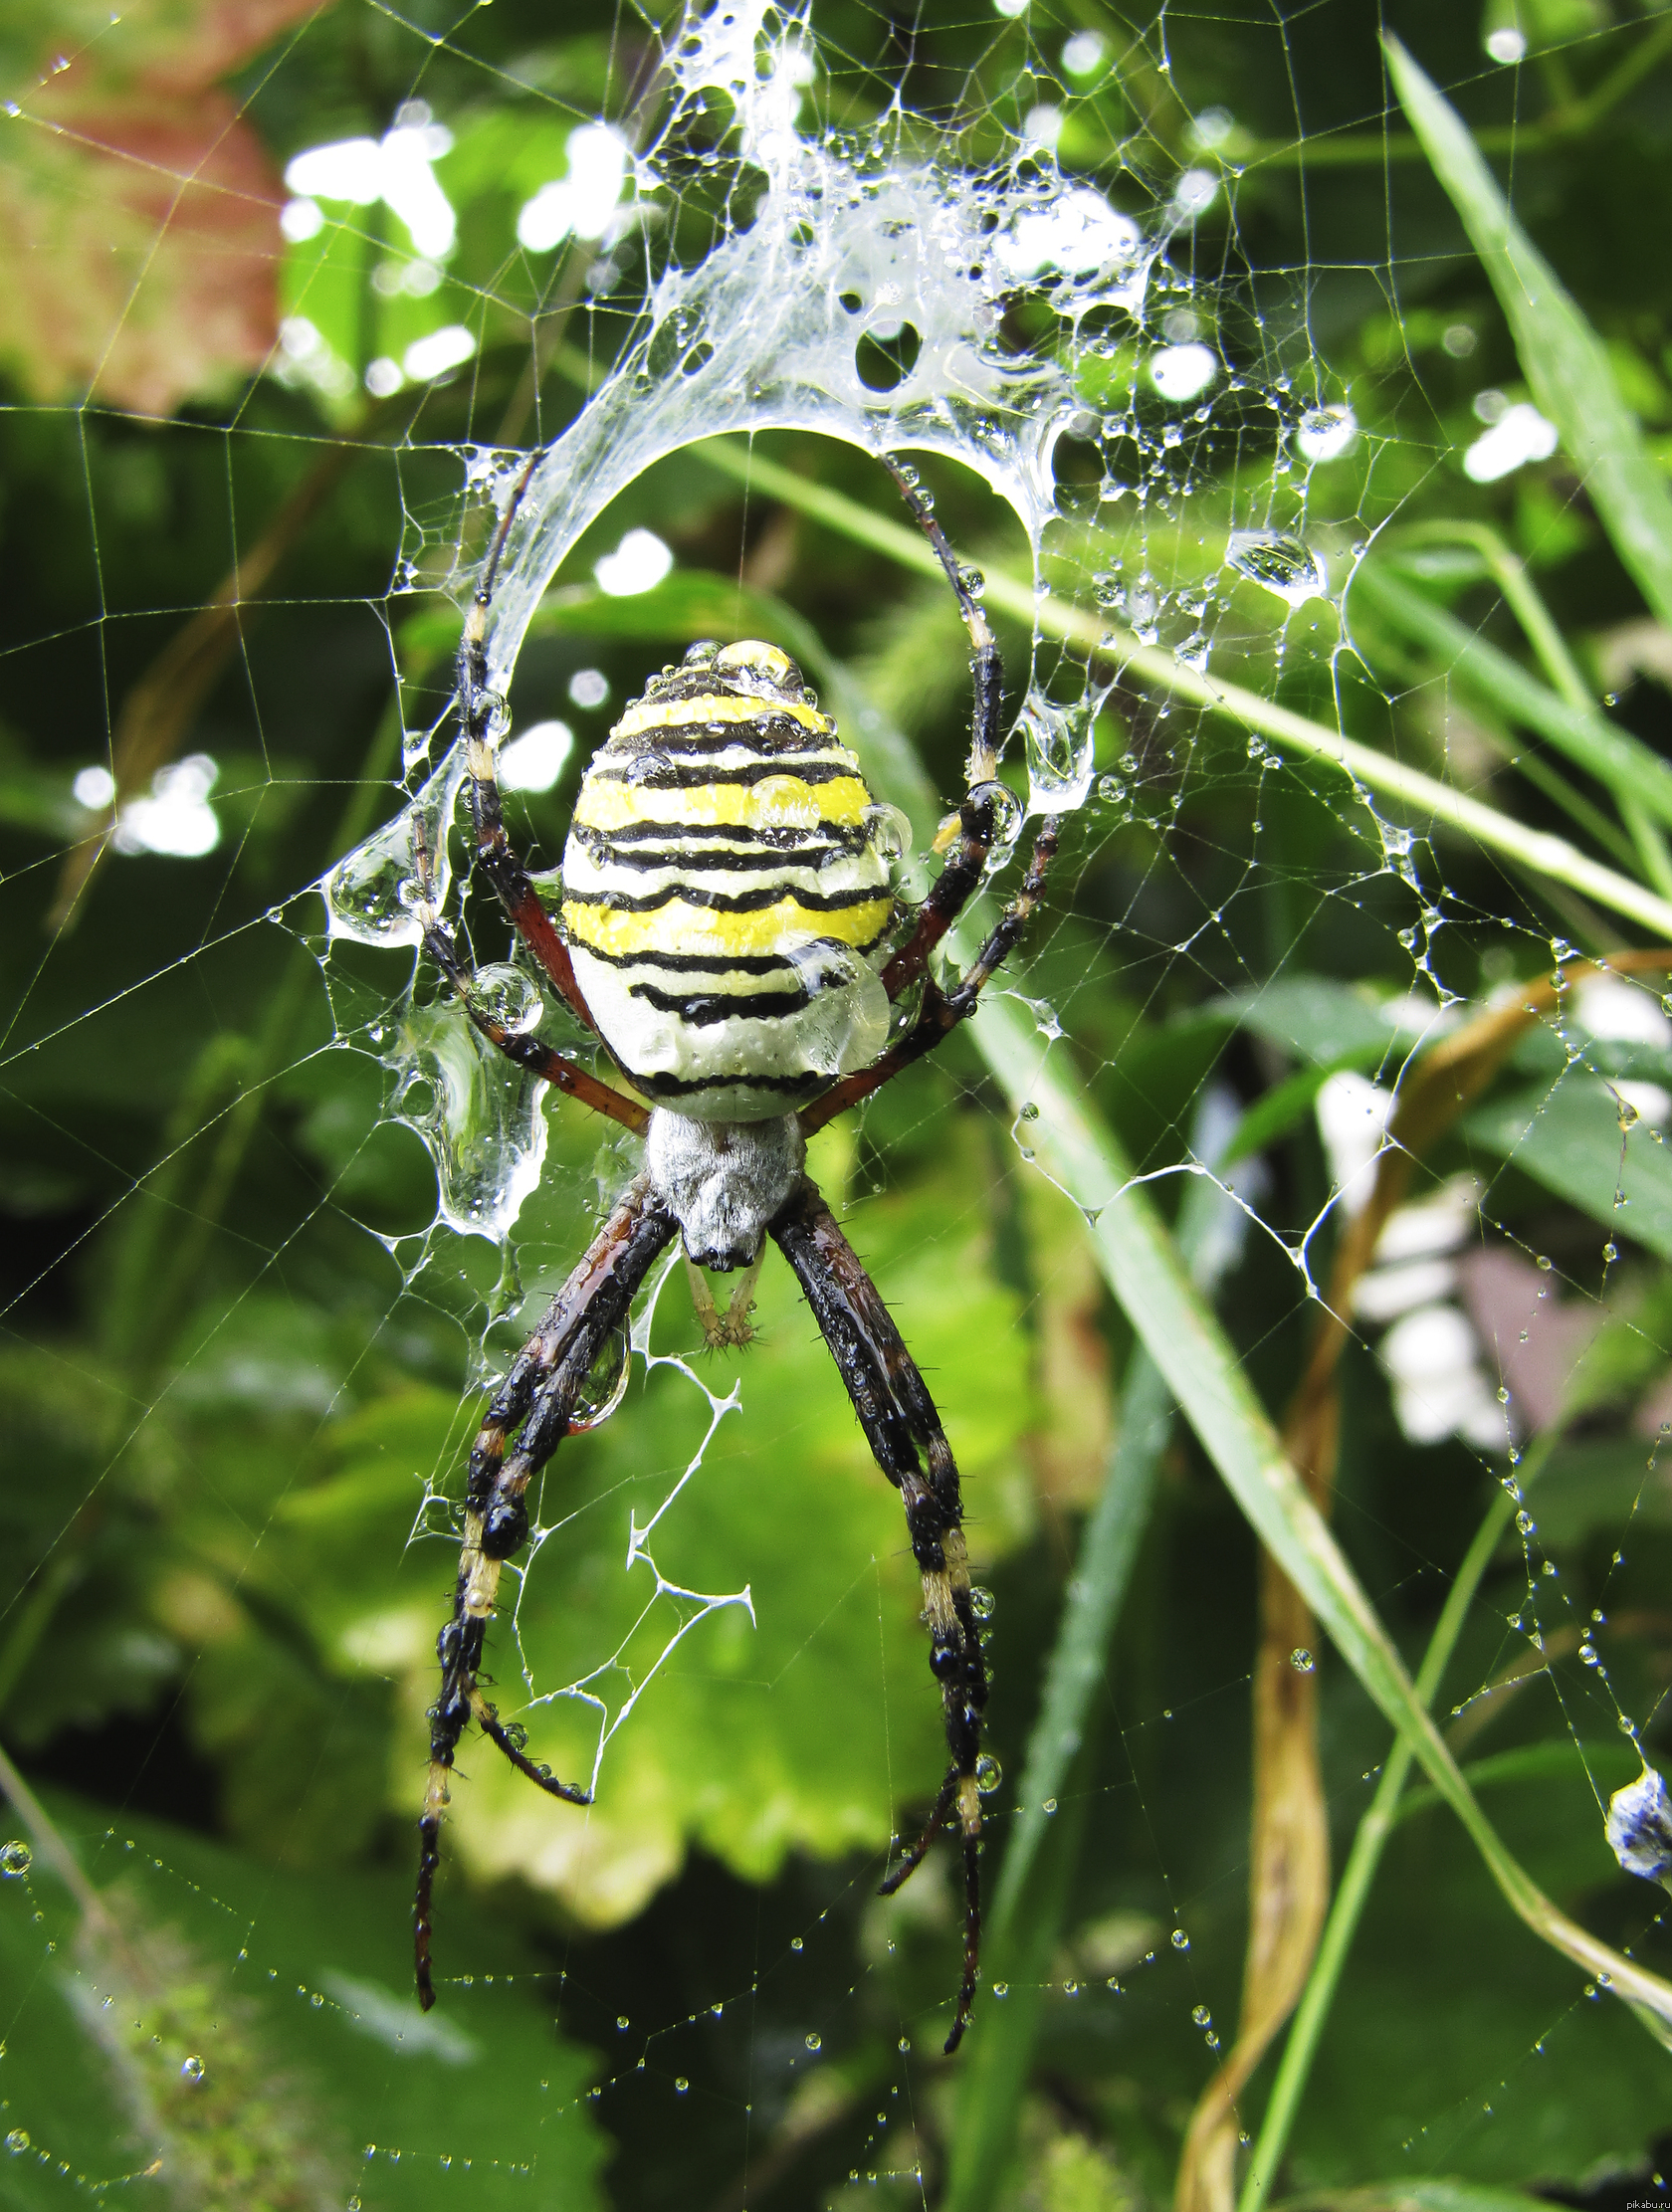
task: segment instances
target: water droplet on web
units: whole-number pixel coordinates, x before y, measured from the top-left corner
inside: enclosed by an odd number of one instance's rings
[[[19,1878],[27,1875],[32,1867],[33,1857],[31,1847],[21,1839],[13,1839],[0,1846],[0,1877]]]
[[[1536,1523],[1533,1517],[1525,1508],[1516,1514],[1516,1524],[1517,1528],[1523,1536],[1530,1536],[1536,1532]]]
[[[992,1983],[992,1994],[995,1999],[1002,2000],[1009,1995],[1009,1983],[1003,1980]]]
[[[626,2032],[630,2026],[630,2018],[625,2015],[619,2015],[616,2020],[616,2027],[618,2032]]]
[[[320,886],[326,903],[328,934],[384,948],[421,943],[424,925],[417,909],[422,898],[414,834],[418,828],[429,864],[436,905],[444,905],[452,877],[447,833],[466,771],[462,757],[451,756],[424,786],[415,800],[333,867]]]
[[[1551,1258],[1543,1254],[1536,1256],[1535,1265],[1541,1272],[1550,1272],[1553,1264]]]
[[[205,2067],[202,2058],[194,2054],[187,2057],[180,2067],[180,2077],[189,2082],[201,2081],[204,2077]]]
[[[689,2081],[682,2077],[677,2077],[674,2082],[674,2090],[677,2095],[685,2095],[689,2089]]]
[[[1225,556],[1230,566],[1297,608],[1311,598],[1329,596],[1327,579],[1313,551],[1299,535],[1268,530],[1232,531]]]
[[[977,1790],[981,1795],[990,1795],[999,1788],[1002,1778],[1002,1769],[999,1761],[991,1753],[982,1753],[977,1760],[975,1768],[975,1778]]]
[[[1094,768],[1094,722],[1103,694],[1090,694],[1072,706],[1059,706],[1036,689],[1030,690],[1015,726],[1023,741],[1029,776],[1029,813],[1056,814],[1080,808],[1091,791]]]
[[[1170,1933],[1170,1940],[1173,1947],[1180,1951],[1188,1950],[1190,1946],[1189,1938],[1185,1930],[1181,1927],[1175,1927]]]
[[[1198,2027],[1208,2027],[1211,2023],[1211,2016],[1209,2008],[1204,2004],[1199,2003],[1192,2008],[1191,2018]]]
[[[1290,1663],[1293,1669],[1300,1673],[1309,1674],[1315,1671],[1316,1661],[1314,1654],[1304,1647],[1297,1647],[1291,1652]]]
[[[1041,1808],[1046,1817],[1054,1817],[1058,1809],[1058,1801],[1054,1796],[1044,1800]]]
[[[805,2048],[811,2053],[817,2053],[822,2047],[822,2039],[819,2033],[815,2031],[810,2031],[804,2036]]]
[[[804,1949],[804,1942],[802,1937],[798,1935],[790,1938],[790,1950],[799,1953]]]
[[[1602,1249],[1602,1256],[1604,1263],[1611,1263],[1618,1257],[1617,1248],[1610,1240]]]

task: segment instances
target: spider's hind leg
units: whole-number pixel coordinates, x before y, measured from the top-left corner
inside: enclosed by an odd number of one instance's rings
[[[430,1711],[431,1757],[420,1830],[421,1852],[414,1913],[416,1981],[421,2004],[427,2011],[434,2001],[431,1955],[431,1908],[443,1820],[459,1740],[473,1715],[516,1767],[548,1792],[574,1803],[589,1802],[587,1791],[561,1782],[525,1755],[516,1729],[503,1722],[480,1689],[483,1650],[504,1564],[528,1535],[526,1488],[565,1437],[588,1377],[654,1261],[677,1233],[677,1223],[654,1202],[642,1177],[629,1188],[518,1356],[490,1405],[470,1456],[464,1530],[452,1617],[440,1633],[441,1692]]]
[[[920,1569],[932,1638],[931,1669],[940,1686],[949,1764],[926,1830],[882,1888],[891,1895],[922,1860],[941,1825],[954,1810],[961,1836],[965,1889],[964,1965],[956,2012],[944,2050],[955,2050],[968,2022],[978,1974],[980,1918],[978,1854],[981,1818],[977,1770],[987,1680],[968,1574],[957,1471],[930,1394],[879,1295],[814,1185],[806,1180],[770,1227],[813,1309],[879,1466],[902,1493],[913,1550]]]

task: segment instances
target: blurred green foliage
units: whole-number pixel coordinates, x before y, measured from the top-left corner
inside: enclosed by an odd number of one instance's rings
[[[643,297],[644,246],[523,253],[518,209],[569,162],[570,132],[640,97],[645,23],[584,1],[140,13],[57,7],[4,40],[10,268],[52,268],[61,320],[14,283],[0,318],[7,690],[0,700],[0,1734],[149,1965],[81,1933],[39,1852],[0,1886],[0,2205],[75,2205],[121,2178],[137,2202],[773,2208],[844,2197],[855,2174],[893,2201],[936,2201],[955,2070],[938,2056],[958,1942],[947,1871],[933,1857],[894,1904],[870,1896],[938,1776],[938,1719],[897,1502],[871,1465],[809,1316],[778,1268],[760,1290],[761,1341],[734,1363],[700,1361],[677,1274],[656,1307],[652,1351],[608,1423],[564,1449],[539,1514],[549,1532],[494,1634],[500,1705],[567,1777],[689,1622],[605,1751],[597,1806],[584,1817],[471,1747],[438,1898],[442,2009],[422,2020],[407,1995],[407,1897],[454,1501],[486,1376],[562,1279],[628,1167],[626,1151],[550,1101],[545,1168],[508,1255],[435,1227],[434,1173],[373,1033],[441,1017],[409,961],[325,943],[314,882],[396,805],[400,732],[444,705],[457,617],[446,588],[480,551],[460,450],[554,436]],[[1498,408],[1537,392],[1469,241],[1384,85],[1372,11],[921,10],[909,29],[849,0],[814,0],[817,111],[858,126],[900,95],[908,113],[960,118],[974,162],[1055,110],[1059,159],[1122,206],[1163,203],[1183,173],[1216,186],[1168,249],[1173,294],[1248,382],[1234,437],[1204,433],[1190,505],[1143,539],[1180,591],[1220,570],[1232,494],[1277,452],[1261,381],[1352,405],[1358,438],[1307,473],[1307,528],[1336,585],[1373,542],[1389,587],[1281,614],[1263,589],[1230,578],[1212,615],[1213,665],[1657,886],[1606,759],[1538,736],[1563,700],[1480,528],[1530,578],[1588,696],[1587,710],[1667,755],[1672,663],[1573,465],[1562,452],[1487,484],[1461,462]],[[1120,691],[1099,725],[1100,770],[1122,786],[1073,824],[1048,925],[1008,980],[1055,1015],[1077,1071],[1146,1174],[1187,1158],[1208,1094],[1242,1120],[1256,1222],[1223,1281],[1218,1311],[1274,1413],[1293,1391],[1337,1229],[1316,1106],[1327,1079],[1393,1080],[1433,1016],[1647,938],[1531,872],[1438,837],[1415,857],[1419,891],[1365,843],[1366,817],[1318,769],[1278,769],[1237,732]],[[1622,1085],[1668,1083],[1669,1047],[1597,1035],[1560,1004],[1423,1165],[1481,1186],[1479,1234],[1547,1262],[1555,1307],[1598,1322],[1594,1383],[1492,1570],[1441,1696],[1500,1833],[1559,1903],[1664,1972],[1656,1893],[1615,1873],[1597,1796],[1631,1778],[1613,1700],[1656,1741],[1672,1634],[1664,1468],[1672,1188],[1652,1119]],[[994,2202],[1072,2212],[1167,2202],[1206,2036],[1231,2040],[1246,1932],[1247,1674],[1254,1641],[1253,1545],[1181,1423],[1040,1879],[1060,1894],[1013,2167],[990,2176]],[[932,1383],[959,1459],[982,1578],[997,1591],[991,1739],[1013,1786],[1085,1515],[1117,1437],[1132,1329],[1099,1287],[1080,1215],[1034,1170],[967,1038],[883,1095],[816,1167]],[[1576,2187],[1611,2173],[1622,2192],[1667,2122],[1666,2057],[1504,1913],[1468,1844],[1419,1798],[1390,1843],[1301,2109],[1288,2191]],[[578,742],[558,783],[512,799],[514,835],[549,867],[584,758],[647,673],[702,631],[785,610],[779,632],[874,711],[879,784],[903,735],[942,798],[957,793],[964,727],[963,640],[940,587],[910,576],[697,453],[659,463],[577,549],[519,669],[517,722],[561,716]],[[1496,158],[1515,147],[1514,204],[1597,339],[1663,471],[1672,452],[1668,18],[1635,8],[1408,5],[1391,24]],[[1418,1653],[1504,1466],[1399,1429],[1368,1322],[1345,1365],[1338,1533],[1401,1647]],[[74,858],[102,833],[85,770],[121,764],[132,708],[163,658],[263,541],[276,553],[173,730],[214,762],[219,844],[198,858],[108,854],[76,892]],[[204,262],[161,258],[126,319],[75,239],[133,254],[159,218],[132,190],[140,125],[187,134],[235,119],[259,223],[233,239],[252,306],[217,353]],[[382,134],[415,100],[452,135],[435,168],[458,240],[438,263],[386,207],[332,203],[311,236],[280,231],[282,166],[303,148]],[[1324,1774],[1345,1843],[1386,1751],[1386,1729],[1324,1654]],[[695,260],[724,206],[725,115],[642,240]],[[934,474],[948,533],[994,573],[1026,566],[1015,519],[971,480]],[[592,562],[632,526],[655,529],[678,561],[666,591],[620,603],[586,587]],[[798,476],[893,513],[889,487],[807,438],[759,441]],[[473,347],[454,372],[368,397],[364,371],[460,326]],[[642,1563],[622,1570],[726,1411],[652,1547],[680,1591],[749,1599],[700,1616]],[[1086,524],[1086,574],[1136,542],[1124,518]],[[1521,691],[1435,641],[1465,632],[1516,665]],[[1542,1593],[1547,1665],[1505,1624]],[[488,906],[468,912],[484,960],[506,941]]]

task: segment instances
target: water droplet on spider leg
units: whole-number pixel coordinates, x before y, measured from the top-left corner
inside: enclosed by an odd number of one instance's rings
[[[568,1433],[575,1434],[597,1427],[609,1418],[621,1404],[630,1378],[630,1334],[626,1324],[621,1324],[610,1333],[588,1373],[570,1419]]]
[[[544,1001],[534,980],[521,968],[509,963],[492,963],[477,968],[471,987],[472,1003],[484,1016],[514,1036],[530,1034],[538,1025],[544,1012]]]
[[[975,1769],[976,1790],[982,1795],[990,1795],[999,1788],[1002,1778],[1002,1769],[999,1760],[990,1753],[982,1753],[977,1759]]]
[[[979,1620],[988,1620],[994,1615],[996,1608],[996,1599],[990,1590],[981,1586],[971,1586],[969,1594],[972,1613]]]

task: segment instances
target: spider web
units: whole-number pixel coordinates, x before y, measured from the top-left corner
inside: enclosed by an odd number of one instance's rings
[[[924,18],[741,1],[664,26],[601,17],[581,64],[490,36],[491,19],[343,8],[288,34],[235,82],[246,119],[291,161],[280,343],[252,389],[161,434],[137,375],[67,407],[31,402],[13,416],[86,456],[81,622],[26,602],[11,658],[14,1007],[6,1046],[23,1238],[11,1312],[17,1593],[0,1623],[9,1736],[103,1908],[67,1888],[38,1831],[0,1894],[19,1997],[1,2060],[3,2195],[79,2203],[122,2184],[166,2201],[243,2201],[230,2146],[243,2141],[278,2203],[689,2201],[687,2169],[738,2202],[853,2186],[927,2204],[955,2125],[941,2034],[956,1905],[938,1855],[888,1905],[870,1898],[889,1836],[909,1832],[939,1773],[914,1569],[808,1321],[763,1281],[762,1344],[727,1370],[702,1364],[676,1259],[597,1382],[595,1432],[565,1448],[494,1631],[500,1708],[595,1808],[555,1808],[473,1749],[446,1834],[439,2007],[422,2019],[405,1997],[405,1864],[469,1435],[499,1376],[632,1170],[632,1144],[549,1106],[483,1045],[416,956],[414,822],[503,1020],[578,1050],[464,870],[450,658],[474,578],[531,445],[544,448],[508,539],[489,635],[514,841],[549,868],[585,752],[661,654],[698,635],[772,634],[800,658],[917,842],[958,788],[965,658],[944,583],[886,592],[852,565],[868,514],[909,575],[909,528],[873,459],[910,456],[1002,635],[1016,830],[991,894],[1013,890],[1032,820],[1068,818],[1053,910],[993,988],[1033,1037],[1035,1094],[1065,1068],[1123,1132],[1134,1166],[1072,1188],[975,1046],[820,1139],[812,1170],[834,1194],[922,1361],[964,1469],[980,1571],[999,1585],[992,1734],[1000,1850],[1017,1819],[1038,1679],[1081,1516],[1121,1446],[1132,1332],[1102,1300],[1086,1232],[1142,1187],[1194,1238],[1197,1276],[1280,1412],[1401,1099],[1494,1005],[1535,1007],[1406,1191],[1352,1291],[1337,1524],[1370,1595],[1417,1657],[1483,1501],[1518,1508],[1445,1683],[1451,1734],[1511,1845],[1581,1916],[1664,1965],[1653,1891],[1613,1881],[1602,1814],[1655,1755],[1671,1184],[1672,1002],[1593,905],[1450,839],[1364,783],[1206,712],[1190,679],[1234,684],[1515,808],[1562,804],[1508,780],[1531,749],[1355,586],[1385,555],[1406,592],[1498,576],[1467,531],[1436,528],[1459,451],[1484,486],[1529,464],[1518,541],[1557,556],[1588,542],[1480,280],[1437,281],[1389,167],[1304,259],[1274,263],[1262,170],[1348,126],[1401,127],[1377,81],[1357,111],[1315,112],[1310,19],[1241,25],[1262,141],[1204,32],[1170,9],[1134,21]],[[1009,2202],[1164,2202],[1189,2110],[1234,2037],[1246,1886],[1250,1554],[1182,1420],[1084,1752],[1046,1808],[1069,1864],[1022,2113],[1030,2172]],[[1434,2176],[1568,2183],[1645,2159],[1665,2110],[1656,2049],[1480,1885],[1468,1845],[1414,1814],[1360,1937],[1288,2171],[1295,2188]],[[157,759],[124,744],[119,686],[85,673],[145,667],[183,616],[214,616],[134,578],[134,550],[195,503],[247,542],[246,513],[307,473],[353,464],[347,548],[305,536],[236,665],[245,688]],[[1386,1735],[1324,1649],[1326,1778],[1339,1863],[1381,1766]],[[401,97],[357,139],[315,110],[326,73],[310,42],[357,39]],[[1623,693],[1655,653],[1617,620],[1596,644]],[[828,610],[760,509],[794,517]],[[1426,2024],[1389,2062],[1365,2015]]]

